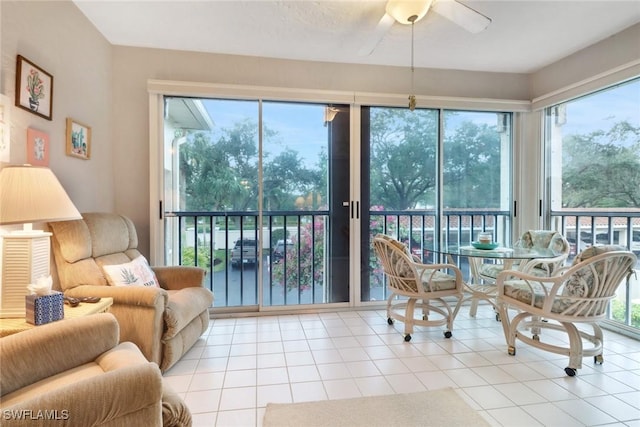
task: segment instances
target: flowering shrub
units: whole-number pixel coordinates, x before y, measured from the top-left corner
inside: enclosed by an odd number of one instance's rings
[[[293,239],[294,244],[290,247],[286,245],[285,257],[278,263],[273,265],[273,278],[275,282],[281,285],[286,285],[286,291],[298,288],[302,292],[310,289],[314,286],[322,286],[324,281],[324,273],[325,269],[324,260],[325,236],[325,220],[317,220],[315,221],[302,223],[300,229],[300,237],[297,239]]]

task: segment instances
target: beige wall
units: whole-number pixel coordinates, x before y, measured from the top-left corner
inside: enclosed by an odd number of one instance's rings
[[[110,211],[114,209],[115,199],[113,184],[113,152],[111,132],[112,47],[71,2],[32,1],[4,1],[0,2],[1,12],[1,72],[0,91],[14,102],[15,94],[16,55],[20,54],[53,75],[53,92],[52,121],[47,120],[17,107],[11,108],[11,164],[26,163],[26,133],[29,126],[48,133],[50,140],[50,167],[67,191],[70,197],[80,211]],[[92,131],[91,160],[84,160],[67,156],[65,150],[67,117],[71,117],[91,127]]]
[[[636,24],[619,33],[591,46],[581,50],[561,60],[547,66],[531,75],[531,90],[530,99],[541,97],[574,85],[579,82],[586,82],[596,77],[618,69],[613,81],[639,75],[638,66],[640,62],[640,24]],[[563,97],[558,97],[554,102],[559,102]],[[570,91],[569,96],[573,96],[576,92]]]
[[[51,135],[51,166],[81,211],[95,210],[116,211],[130,216],[137,225],[142,253],[149,254],[149,160],[147,79],[153,79],[382,93],[408,93],[410,78],[408,67],[381,67],[293,61],[116,46],[110,46],[73,4],[67,1],[15,2],[2,0],[0,4],[2,69],[0,91],[14,99],[15,55],[22,54],[54,75],[54,120],[50,122],[17,108],[12,109],[12,163],[19,163],[25,160],[26,127],[33,126]],[[532,75],[462,72],[464,71],[416,69],[416,95],[522,100],[527,101],[640,58],[638,39],[640,24],[617,35],[547,67]],[[65,117],[72,117],[93,126],[92,160],[84,161],[64,155]],[[531,129],[540,125],[536,120],[523,120]],[[538,131],[524,130],[524,135],[538,135]],[[528,176],[527,171],[519,170],[519,175]]]

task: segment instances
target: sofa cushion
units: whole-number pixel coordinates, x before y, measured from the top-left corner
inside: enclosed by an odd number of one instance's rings
[[[127,263],[111,265],[103,265],[102,267],[110,285],[115,286],[146,286],[159,287],[158,281],[153,271],[149,266],[144,256],[140,256]]]
[[[168,340],[172,338],[194,319],[204,311],[208,309],[212,302],[212,293],[203,287],[191,287],[175,291],[167,291],[168,295],[168,302],[164,313],[164,317],[166,329],[162,340]]]

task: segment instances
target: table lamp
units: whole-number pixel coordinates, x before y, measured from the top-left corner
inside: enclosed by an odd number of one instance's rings
[[[27,284],[35,283],[38,278],[50,276],[50,233],[42,230],[33,230],[32,223],[81,219],[81,215],[69,198],[62,186],[51,170],[47,168],[28,165],[5,166],[0,172],[0,225],[23,224],[23,229],[7,232],[0,232],[2,243],[1,259],[2,271],[0,278],[0,318],[25,316],[25,297],[28,293]]]

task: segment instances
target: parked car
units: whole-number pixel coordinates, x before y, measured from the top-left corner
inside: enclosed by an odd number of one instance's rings
[[[287,238],[286,243],[286,250],[285,247],[285,241],[281,239],[282,240],[278,240],[276,244],[272,250],[272,259],[274,264],[278,263],[284,258],[285,254],[285,250],[289,251],[293,250],[293,242]]]
[[[232,268],[239,268],[241,264],[247,264],[256,265],[257,261],[257,244],[256,240],[244,238],[236,241],[234,246],[231,252],[231,264]]]

